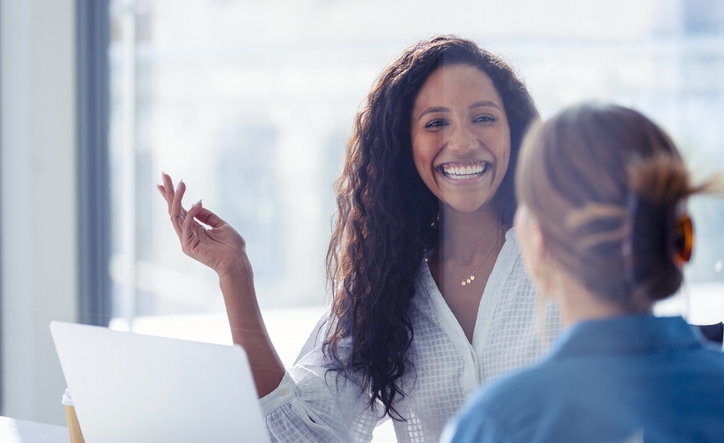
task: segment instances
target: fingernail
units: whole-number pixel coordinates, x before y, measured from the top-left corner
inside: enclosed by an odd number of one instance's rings
[[[191,206],[194,207],[202,203],[202,200],[200,200],[198,201]]]
[[[176,187],[177,188],[183,183],[183,179],[179,180],[179,181]]]

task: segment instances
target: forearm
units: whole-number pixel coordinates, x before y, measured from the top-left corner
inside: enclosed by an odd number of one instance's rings
[[[219,281],[225,304],[231,330],[233,342],[242,346],[245,350],[248,356],[259,397],[263,397],[274,390],[280,383],[284,375],[285,369],[270,339],[259,308],[255,292],[251,268],[248,262],[235,271],[219,273]]]
[[[223,295],[234,343],[241,345],[246,350],[259,396],[263,396],[274,390],[278,386],[284,375],[284,368],[268,336],[255,295],[252,267],[245,252],[245,241],[233,228],[211,211],[203,207],[200,201],[193,205],[186,212],[181,203],[186,187],[181,181],[175,191],[170,175],[162,174],[163,185],[158,185],[158,189],[167,203],[171,222],[179,238],[184,253],[215,270],[219,276],[221,289]]]

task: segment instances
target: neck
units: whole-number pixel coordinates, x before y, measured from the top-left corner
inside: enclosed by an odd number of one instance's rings
[[[489,206],[484,206],[472,213],[466,213],[460,212],[442,203],[441,210],[441,220],[439,250],[440,256],[446,262],[451,262],[461,266],[467,266],[479,261],[484,256],[494,243],[501,244],[504,236],[501,232],[503,225],[499,213]]]
[[[555,270],[552,279],[558,282],[555,289],[552,290],[550,296],[559,305],[562,321],[565,326],[569,326],[580,321],[611,318],[635,313],[631,309],[625,308],[615,303],[608,301],[601,296],[588,289],[576,279],[561,270]]]

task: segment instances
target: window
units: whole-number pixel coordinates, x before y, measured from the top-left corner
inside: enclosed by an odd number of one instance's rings
[[[283,360],[289,364],[327,301],[323,265],[333,209],[332,188],[356,110],[385,63],[410,44],[431,34],[451,32],[472,38],[513,63],[526,81],[544,118],[577,101],[595,99],[630,105],[646,113],[669,131],[693,166],[708,171],[724,167],[724,81],[724,6],[715,0],[679,1],[632,0],[531,2],[522,0],[496,3],[455,0],[432,8],[421,2],[337,1],[116,0],[111,7],[111,159],[114,305],[115,327],[128,327],[164,334],[220,341],[229,340],[215,274],[182,254],[155,186],[163,170],[188,184],[187,206],[203,197],[204,205],[234,225],[245,238],[254,268],[259,299]],[[687,271],[686,295],[662,305],[659,312],[683,312],[695,324],[724,321],[724,291],[724,201],[699,197],[690,205],[697,224],[695,256]]]

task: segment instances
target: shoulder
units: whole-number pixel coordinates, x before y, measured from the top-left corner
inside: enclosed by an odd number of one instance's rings
[[[697,379],[704,380],[717,380],[720,386],[724,386],[724,382],[722,382],[722,375],[724,372],[724,352],[717,342],[715,345],[713,342],[704,341],[703,346],[692,353],[679,357],[679,364],[688,366],[697,370],[701,375]]]
[[[495,409],[502,414],[502,418],[508,415],[508,411],[512,415],[530,403],[531,395],[539,395],[544,393],[552,378],[556,378],[555,370],[551,370],[547,364],[540,363],[531,367],[523,369],[501,377],[479,390],[473,398],[466,409],[475,410],[484,410]]]
[[[475,395],[461,412],[460,417],[461,423],[485,422],[499,433],[504,433],[512,441],[526,441],[529,431],[537,429],[548,414],[547,409],[552,406],[550,401],[557,398],[558,394],[566,395],[560,391],[560,387],[565,385],[565,380],[572,375],[568,368],[546,360],[533,366],[502,377],[483,388]],[[558,387],[555,393],[552,387]]]
[[[467,414],[461,415],[454,420],[450,421],[444,430],[440,441],[444,443],[512,443],[513,441],[510,433],[504,424],[497,420],[494,415],[485,410],[481,410],[474,414]]]
[[[528,441],[527,430],[535,429],[538,418],[535,410],[541,402],[536,401],[541,383],[537,382],[537,374],[541,373],[539,365],[501,378],[482,389],[471,399],[446,429],[442,441],[452,443],[505,442],[509,443]]]

